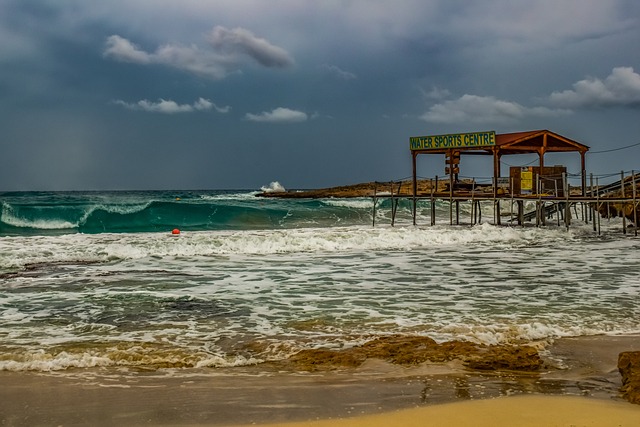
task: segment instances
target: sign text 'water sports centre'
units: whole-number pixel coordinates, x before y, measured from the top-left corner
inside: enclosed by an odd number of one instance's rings
[[[436,149],[459,148],[493,146],[496,144],[496,136],[494,131],[480,132],[429,136],[410,137],[410,146],[411,150],[423,150]]]

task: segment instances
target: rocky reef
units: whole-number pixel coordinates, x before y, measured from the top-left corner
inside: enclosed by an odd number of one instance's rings
[[[640,204],[636,205],[635,210],[634,207],[633,202],[609,202],[603,201],[598,203],[597,210],[602,218],[608,218],[623,217],[635,224],[636,221],[640,220]]]
[[[640,351],[627,351],[619,354],[618,361],[618,369],[622,377],[622,383],[621,392],[623,397],[631,403],[640,404]]]
[[[467,369],[482,370],[536,371],[542,367],[543,363],[536,349],[532,346],[502,345],[495,345],[491,346],[460,341],[438,343],[429,337],[409,336],[389,336],[375,339],[357,347],[339,350],[316,349],[304,350],[292,356],[288,361],[296,369],[307,371],[330,370],[359,367],[366,360],[370,358],[380,359],[394,364],[405,365],[416,365],[428,362],[435,363],[443,363],[455,360],[460,360]]]
[[[303,190],[275,191],[264,191],[256,195],[259,197],[282,198],[327,198],[372,197],[377,194],[380,195],[384,194],[388,195],[392,193],[396,195],[409,196],[413,194],[412,189],[412,181],[406,180],[407,181],[387,182],[369,182],[351,185],[332,187],[319,189]],[[435,184],[435,180],[417,180],[417,186],[418,194],[429,194]],[[444,188],[445,182],[441,181],[437,183],[439,192]]]

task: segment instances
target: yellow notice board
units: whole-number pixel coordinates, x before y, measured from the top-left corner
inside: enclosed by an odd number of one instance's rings
[[[533,171],[529,168],[523,168],[520,175],[521,175],[521,191],[524,192],[531,192],[533,189]]]

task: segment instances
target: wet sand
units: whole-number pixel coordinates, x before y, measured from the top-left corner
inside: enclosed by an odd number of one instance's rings
[[[381,425],[479,425],[485,415],[497,425],[498,416],[509,414],[511,423],[503,425],[636,425],[640,419],[640,406],[629,404],[619,398],[620,376],[617,370],[617,357],[621,351],[640,350],[640,337],[588,337],[559,340],[543,353],[546,365],[540,372],[530,373],[468,370],[456,361],[406,367],[371,358],[357,368],[325,372],[268,371],[262,366],[227,369],[137,372],[112,368],[78,370],[50,373],[0,372],[0,426],[55,425],[89,425],[102,426],[125,425],[242,425],[296,422],[315,420],[331,420],[328,425],[358,425],[353,417],[380,416]],[[541,416],[558,412],[545,424],[540,424]],[[367,425],[376,425],[371,418],[362,418]],[[634,424],[628,424],[628,416],[633,416]],[[598,420],[604,420],[613,424],[603,424]],[[349,419],[340,424],[337,419]],[[532,424],[525,424],[526,419],[531,419]]]

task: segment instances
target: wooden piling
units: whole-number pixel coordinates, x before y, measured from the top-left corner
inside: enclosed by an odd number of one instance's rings
[[[627,234],[626,225],[626,216],[624,211],[625,207],[624,201],[621,205],[623,210],[622,214],[623,230],[623,234]],[[625,190],[624,175],[624,171],[621,171],[621,195],[624,200],[625,197]]]
[[[431,219],[431,226],[435,225],[435,216],[436,214],[434,194],[435,192],[435,187],[432,187],[431,192],[430,206],[431,216],[430,221]],[[437,176],[436,178],[436,184],[437,182]]]
[[[375,227],[376,210],[377,200],[377,182],[374,182],[373,204],[373,209],[372,218],[373,216],[372,223],[372,227]]]
[[[596,209],[598,209],[597,216],[596,214],[598,225],[598,235],[602,234],[601,233],[601,216],[599,213],[599,200],[600,196],[599,189],[599,178],[596,177],[596,187],[598,190],[596,194]]]
[[[597,194],[594,188],[593,174],[591,172],[590,177],[590,189],[591,187],[590,193],[592,197],[595,193],[596,195],[596,203],[592,208],[590,211],[593,225],[593,232],[597,231],[596,218],[598,206],[597,199],[598,199],[598,195],[599,191]]]
[[[638,217],[637,213],[636,194],[636,192],[635,171],[632,170],[632,189],[633,207],[634,229],[634,234],[637,238],[638,234]]]
[[[391,226],[394,227],[395,221],[395,208],[394,189],[394,185],[393,187],[394,182],[393,181],[390,183],[391,197],[391,210],[392,215]]]
[[[562,177],[563,175],[563,184],[565,195],[565,203],[564,210],[565,208],[564,217],[565,225],[568,232],[570,225],[570,209],[569,196],[570,190],[566,172],[563,172]]]

